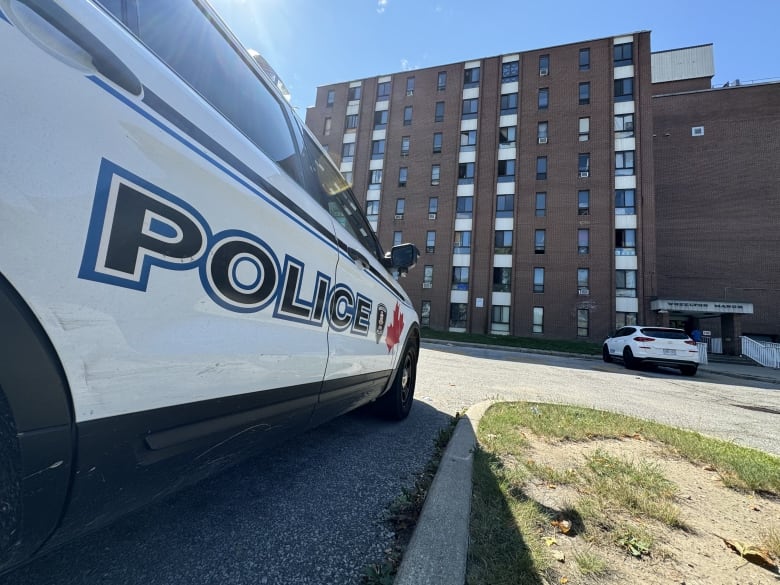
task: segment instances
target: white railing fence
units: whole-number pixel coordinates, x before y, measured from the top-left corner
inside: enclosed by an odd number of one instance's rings
[[[780,369],[780,344],[774,343],[762,343],[754,340],[748,337],[740,336],[741,346],[741,351],[742,355],[749,358],[766,367]]]

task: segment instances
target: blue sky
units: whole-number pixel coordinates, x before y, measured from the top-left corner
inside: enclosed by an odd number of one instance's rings
[[[653,52],[713,42],[715,58],[715,86],[737,79],[743,81],[780,79],[780,0],[654,0],[636,1],[596,0],[592,2],[561,0],[554,2],[519,0],[209,0],[247,47],[259,51],[271,64],[292,92],[292,103],[304,117],[306,107],[314,104],[317,86],[484,57],[529,50],[650,29]]]

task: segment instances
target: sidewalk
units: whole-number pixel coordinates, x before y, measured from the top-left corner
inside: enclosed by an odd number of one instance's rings
[[[464,583],[467,564],[472,478],[473,450],[476,444],[476,430],[482,415],[493,402],[485,401],[470,407],[463,418],[459,421],[448,445],[428,494],[414,533],[405,553],[395,579],[395,585],[456,585]],[[765,382],[780,387],[780,370],[767,368],[746,363],[711,361],[699,368],[701,373],[709,372],[733,378]],[[532,353],[554,353],[538,350],[526,351],[519,348],[508,348],[497,346],[477,345],[494,349]],[[472,344],[444,341],[443,344],[467,346]],[[585,359],[601,360],[601,357],[577,355]],[[439,340],[422,340],[426,342],[435,343]],[[554,355],[575,355],[556,353]]]

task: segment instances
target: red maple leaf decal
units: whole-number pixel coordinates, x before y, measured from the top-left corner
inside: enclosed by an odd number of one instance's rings
[[[386,343],[389,353],[395,345],[399,343],[404,326],[404,320],[403,315],[400,310],[400,306],[397,302],[393,314],[393,322],[387,328]]]

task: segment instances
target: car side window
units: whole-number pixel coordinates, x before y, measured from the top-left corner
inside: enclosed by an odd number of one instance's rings
[[[301,181],[297,155],[289,124],[282,105],[253,68],[248,54],[243,55],[228,41],[196,4],[189,0],[138,0],[138,33],[140,40],[248,138],[297,181]]]

